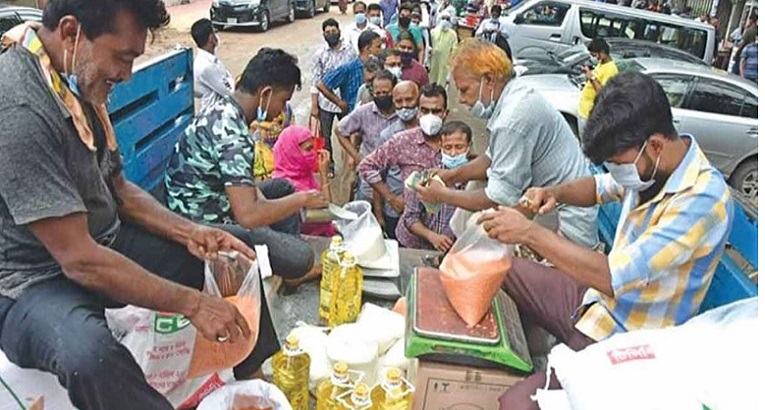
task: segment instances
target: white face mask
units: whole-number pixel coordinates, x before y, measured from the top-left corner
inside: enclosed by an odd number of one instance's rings
[[[402,68],[397,66],[395,67],[385,67],[386,70],[390,72],[393,76],[400,80],[401,78],[402,72]]]
[[[442,127],[443,122],[442,118],[433,114],[428,114],[420,117],[419,122],[420,127],[425,135],[430,136],[434,136],[438,134]]]
[[[605,168],[609,171],[616,182],[626,190],[634,190],[640,192],[644,191],[652,186],[655,181],[655,176],[657,172],[660,159],[660,155],[657,159],[654,169],[650,178],[648,181],[643,181],[639,174],[636,164],[647,145],[647,140],[641,148],[634,162],[630,164],[616,164],[608,162],[604,162]]]

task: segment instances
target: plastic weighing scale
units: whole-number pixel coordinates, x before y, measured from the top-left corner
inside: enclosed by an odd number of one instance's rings
[[[515,304],[508,296],[501,292],[494,298],[490,310],[481,322],[473,328],[468,328],[452,307],[447,298],[441,283],[438,270],[430,268],[416,268],[409,287],[407,297],[407,326],[405,340],[407,357],[454,364],[481,367],[509,368],[526,373],[532,370],[531,360]]]

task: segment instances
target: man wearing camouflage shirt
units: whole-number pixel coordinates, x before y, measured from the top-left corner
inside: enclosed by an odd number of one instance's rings
[[[283,111],[301,77],[296,58],[279,49],[262,48],[248,64],[232,96],[221,98],[203,108],[179,140],[169,163],[165,179],[168,208],[192,220],[208,224],[237,224],[250,230],[251,243],[268,245],[271,264],[275,274],[283,276],[288,284],[307,274],[313,268],[314,256],[309,245],[299,237],[299,211],[303,208],[318,208],[327,206],[327,202],[319,191],[296,192],[287,180],[270,180],[256,185],[253,173],[254,153],[253,140],[249,133],[249,125],[253,120],[270,121]]]

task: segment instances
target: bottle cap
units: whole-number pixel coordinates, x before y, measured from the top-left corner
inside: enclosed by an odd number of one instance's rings
[[[285,345],[287,349],[292,349],[290,350],[298,349],[299,347],[299,341],[298,337],[293,334],[289,334],[291,335],[287,336]]]
[[[386,378],[389,383],[395,383],[399,382],[402,376],[401,371],[399,368],[390,368],[386,373]]]
[[[342,362],[337,362],[333,367],[334,372],[338,377],[342,377],[347,376],[348,372],[348,366],[346,363]]]
[[[338,245],[342,243],[342,238],[340,235],[336,235],[332,237],[331,241],[331,245]]]
[[[368,386],[364,383],[360,383],[355,386],[354,391],[354,396],[355,396],[359,399],[363,399],[367,398],[369,394],[369,390]]]
[[[349,252],[345,252],[344,254],[343,252],[342,260],[345,264],[350,265],[354,265],[356,261],[355,257]]]

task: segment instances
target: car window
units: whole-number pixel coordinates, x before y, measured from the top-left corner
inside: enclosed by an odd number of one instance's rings
[[[692,77],[683,75],[661,74],[651,75],[661,86],[668,98],[671,107],[676,108],[683,107],[683,103],[686,99],[692,83]]]
[[[744,91],[739,88],[720,81],[702,78],[698,82],[690,100],[688,107],[693,110],[710,113],[734,116],[741,116],[744,100]]]
[[[753,95],[747,92],[745,94],[741,116],[750,118],[758,119],[758,99]]]
[[[23,23],[23,20],[15,13],[8,13],[4,14],[0,14],[0,34],[2,34],[19,24]]]
[[[516,24],[555,26],[561,26],[570,7],[569,5],[553,2],[542,2],[520,14],[515,21]]]
[[[677,26],[673,24],[647,20],[642,18],[633,17],[584,8],[580,8],[580,26],[583,35],[591,39],[595,38],[614,37],[646,40],[678,49],[689,53],[703,59],[706,51],[707,31],[701,29]]]

